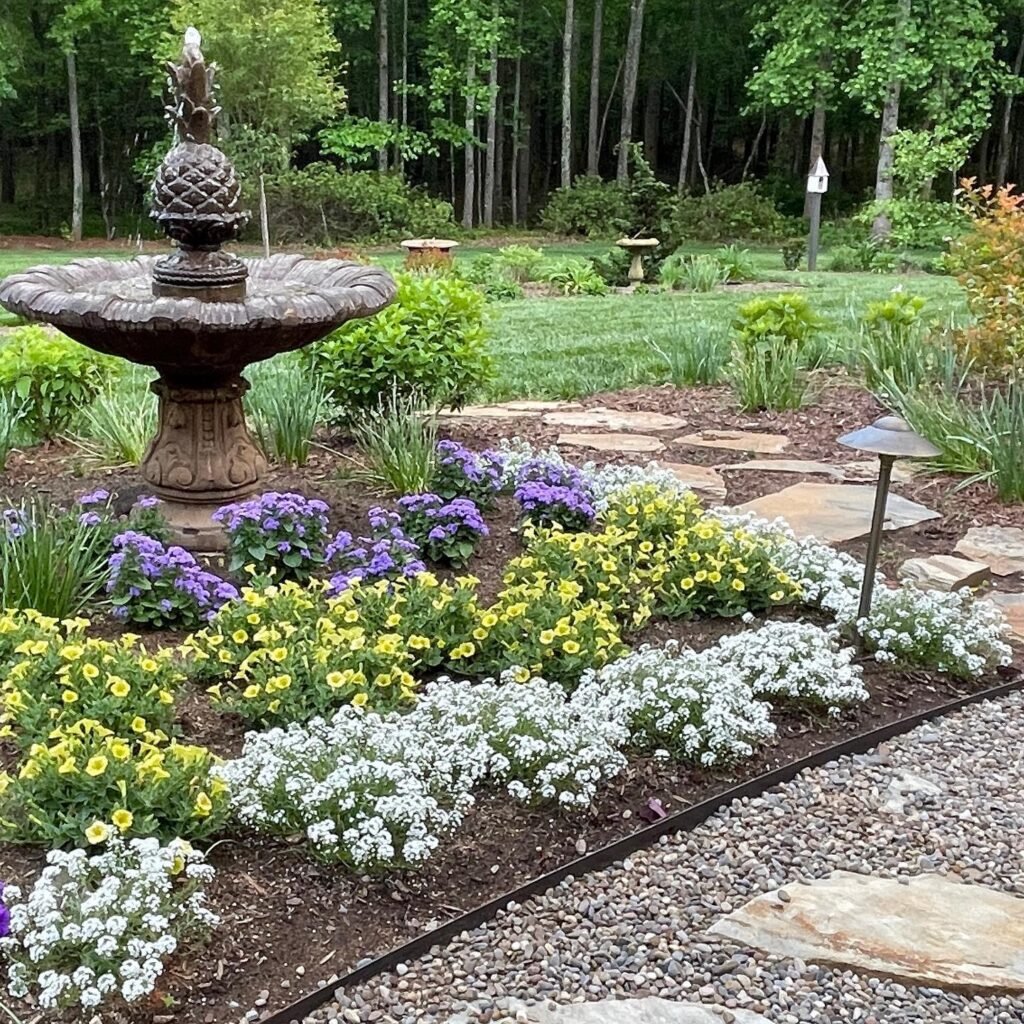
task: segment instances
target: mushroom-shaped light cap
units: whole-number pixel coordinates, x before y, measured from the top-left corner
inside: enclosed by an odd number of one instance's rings
[[[925,438],[915,432],[905,420],[892,414],[881,418],[871,425],[846,434],[838,439],[839,444],[859,451],[904,458],[931,458],[941,454],[940,449]]]

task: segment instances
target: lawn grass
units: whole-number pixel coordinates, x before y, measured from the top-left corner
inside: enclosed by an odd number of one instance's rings
[[[728,345],[729,326],[739,307],[753,296],[749,291],[724,288],[708,293],[661,293],[586,297],[532,298],[493,304],[490,325],[497,375],[482,397],[490,401],[517,397],[572,398],[597,391],[671,381],[680,352],[695,338],[712,334]],[[822,332],[836,362],[845,362],[859,338],[861,318],[869,301],[882,299],[896,287],[926,297],[928,318],[943,323],[967,317],[961,289],[951,278],[917,273],[913,275],[784,271],[775,248],[751,248],[750,254],[762,280],[778,283],[778,290],[803,289],[826,325]],[[0,250],[0,277],[42,262],[63,263],[82,255],[127,258],[133,251],[122,247],[84,252],[58,249]],[[608,248],[607,243],[540,242],[548,256],[593,255]],[[391,270],[401,267],[402,253],[383,248],[370,251],[371,258]],[[468,245],[459,251],[458,260],[469,260],[496,250],[495,246]],[[715,250],[714,245],[686,247],[695,253]],[[827,266],[827,252],[822,254],[822,264]]]

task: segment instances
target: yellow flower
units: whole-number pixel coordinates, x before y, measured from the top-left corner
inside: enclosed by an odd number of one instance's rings
[[[553,642],[555,635],[554,631],[550,629],[546,629],[541,632],[539,638],[541,644],[548,645]]]
[[[345,681],[344,677],[340,671],[331,671],[326,676],[326,682],[329,687],[336,689],[344,685]]]
[[[720,572],[714,570],[708,574],[708,581],[714,584],[721,582],[722,577]]]
[[[77,774],[76,762],[74,757],[68,757],[58,766],[58,773],[62,775],[68,775]]]
[[[483,615],[480,621],[482,626],[489,629],[496,625],[498,621],[498,616],[492,612],[488,612]]]
[[[106,770],[108,766],[108,759],[102,755],[95,755],[89,759],[85,769],[86,773],[94,778],[102,775]]]
[[[148,673],[153,673],[158,671],[159,667],[158,663],[154,659],[146,657],[140,660],[139,665],[142,670]]]
[[[162,689],[158,691],[158,699],[161,704],[170,705],[174,703],[174,697],[169,691]]]
[[[276,663],[281,663],[287,658],[288,652],[286,648],[282,647],[277,647],[269,652],[269,656],[270,660]]]
[[[121,808],[114,811],[111,818],[112,822],[117,828],[122,835],[130,829],[134,821],[134,816],[129,810]]]
[[[580,650],[580,646],[575,640],[569,640],[564,642],[563,649],[567,654],[577,654]]]
[[[79,645],[73,643],[62,648],[59,652],[60,656],[69,661],[74,661],[79,659],[82,655],[84,649]]]
[[[361,708],[365,706],[368,702],[368,695],[364,692],[360,692],[353,697],[351,703],[353,706]]]
[[[85,830],[85,835],[89,843],[94,845],[105,842],[110,836],[112,832],[111,827],[101,821],[96,821]]]
[[[231,634],[231,638],[234,643],[240,645],[246,643],[248,640],[248,633],[242,629],[238,629]]]
[[[82,675],[89,681],[95,680],[100,674],[99,668],[94,664],[90,662],[86,662],[82,667]]]
[[[737,578],[732,580],[731,584],[731,588],[739,592],[745,590],[745,585],[742,580]]]
[[[70,690],[64,690],[62,694],[62,700],[64,704],[71,704],[75,702],[79,699],[77,692]]]
[[[258,684],[254,683],[247,686],[243,691],[242,696],[246,699],[256,699],[262,694],[262,687]]]
[[[391,613],[385,621],[384,625],[389,628],[393,628],[401,623],[401,615],[397,613]]]
[[[131,755],[131,748],[126,742],[119,740],[115,740],[110,745],[109,749],[112,756],[119,761],[124,761],[129,759]]]
[[[783,591],[779,590],[774,592],[769,595],[771,600],[775,601],[779,601],[783,600],[784,596]]]
[[[254,612],[246,616],[246,621],[251,625],[259,625],[261,621],[260,615]],[[243,640],[238,642],[244,642]]]
[[[211,799],[205,792],[200,792],[196,798],[194,807],[193,816],[198,817],[206,817],[211,813],[213,806]]]
[[[488,636],[488,630],[481,626],[473,629],[472,635],[476,640],[481,641],[485,640]]]
[[[133,732],[140,734],[145,732],[148,726],[144,717],[136,716],[132,721],[130,726]]]
[[[695,585],[695,580],[691,577],[686,577],[680,582],[681,589],[685,590],[689,590],[693,589]]]
[[[431,647],[431,640],[425,636],[414,634],[408,638],[407,643],[408,647],[414,650],[423,650]]]
[[[127,681],[117,677],[110,685],[109,690],[115,697],[122,698],[126,697],[130,692],[131,688]]]

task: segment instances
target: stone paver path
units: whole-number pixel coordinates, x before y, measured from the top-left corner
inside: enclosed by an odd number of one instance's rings
[[[972,896],[1024,900],[1024,698],[1016,694],[925,725],[867,755],[839,759],[756,798],[729,805],[692,832],[672,836],[605,870],[572,879],[390,973],[344,993],[308,1020],[360,1022],[539,1019],[539,1011],[523,1007],[651,997],[716,1010],[723,1024],[748,1024],[755,1013],[776,1024],[1005,1024],[1024,1022],[1024,1002],[1019,991],[963,991],[932,981],[915,985],[891,976],[881,963],[857,969],[809,957],[774,954],[716,932],[716,925],[755,898],[771,899],[781,910],[795,902],[797,892],[844,872],[901,886],[924,875],[957,887],[961,904]],[[929,930],[941,908],[912,910],[907,899],[899,918],[895,906],[852,906],[844,922],[868,935],[887,914],[887,935],[927,936],[919,945],[922,960],[948,963],[963,957],[960,929]],[[611,1003],[600,1021],[637,1022],[643,1010]],[[1007,934],[992,938],[1024,965],[1024,939]],[[792,895],[789,905],[777,896],[781,890]]]
[[[736,430],[712,430],[708,429],[676,438],[675,442],[679,445],[729,450],[754,452],[762,454],[778,454],[788,447],[789,439],[784,435]]]
[[[899,571],[899,577],[904,580],[912,581],[922,588],[945,591],[979,587],[989,579],[991,575],[989,568],[985,563],[950,555],[934,555],[926,557],[917,557],[909,559],[902,564]]]
[[[1009,575],[1024,571],[1024,529],[1012,527],[990,526],[970,528],[966,535],[956,546],[956,551],[968,557],[986,563],[997,576]]]
[[[612,431],[669,431],[681,429],[686,425],[686,421],[678,417],[655,412],[641,411],[622,411],[597,407],[581,411],[567,410],[549,412],[543,416],[543,423],[550,426],[571,427]]]
[[[558,446],[572,446],[588,448],[595,450],[618,453],[657,453],[664,450],[664,445],[659,438],[649,435],[630,433],[598,432],[577,432],[558,435]]]

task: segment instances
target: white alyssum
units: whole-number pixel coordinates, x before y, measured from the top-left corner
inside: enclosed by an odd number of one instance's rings
[[[248,733],[241,756],[217,767],[217,774],[229,785],[234,814],[243,823],[263,831],[280,834],[304,833],[321,856],[365,870],[423,863],[440,844],[441,838],[458,826],[473,800],[471,790],[476,778],[459,745],[448,742],[442,734],[428,735],[409,714],[394,713],[384,716],[346,706],[329,721],[316,718],[305,724]]]
[[[599,785],[625,768],[626,760],[619,748],[627,739],[621,722],[594,709],[566,703],[563,687],[538,677],[516,684],[508,673],[498,682],[489,680],[477,685],[445,678],[432,685],[407,717],[426,733],[457,749],[479,770],[479,782],[503,787],[515,799],[532,804],[551,802],[566,807],[588,807],[593,800]]]
[[[772,703],[800,704],[824,710],[835,716],[843,708],[869,699],[861,668],[853,663],[856,653],[852,647],[842,645],[836,629],[825,629],[809,623],[774,621],[754,630],[723,637],[714,647],[721,663],[736,671],[747,681],[756,696],[768,698]]]
[[[184,939],[215,926],[219,919],[206,907],[203,887],[215,873],[202,854],[180,839],[163,846],[156,838],[124,840],[113,838],[99,855],[91,857],[83,850],[49,852],[46,865],[22,902],[22,890],[7,885],[3,896],[10,910],[10,935],[0,940],[0,950],[8,961],[8,991],[16,998],[32,997],[44,1011],[74,1006],[89,1010],[117,999],[133,1004],[153,994],[166,961]]]
[[[714,648],[699,653],[670,641],[660,648],[646,646],[596,671],[587,672],[570,703],[581,713],[591,707],[595,713],[618,718],[628,729],[630,746],[647,752],[707,766],[738,760],[751,755],[756,745],[774,736],[775,728],[769,719],[770,706],[757,699],[749,682],[738,670],[720,661]]]

